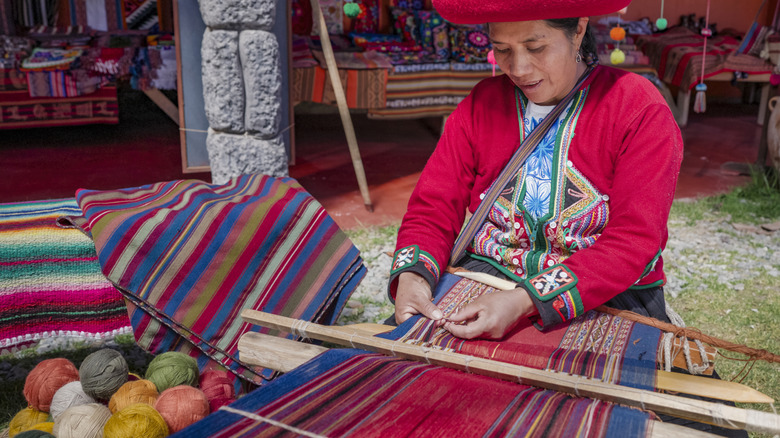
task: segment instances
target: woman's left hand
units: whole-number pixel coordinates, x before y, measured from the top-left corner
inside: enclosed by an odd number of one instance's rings
[[[448,316],[444,328],[457,337],[467,339],[481,338],[490,339],[502,339],[522,318],[530,316],[536,309],[527,292],[523,289],[516,289],[512,290],[500,291],[481,296],[455,313]]]

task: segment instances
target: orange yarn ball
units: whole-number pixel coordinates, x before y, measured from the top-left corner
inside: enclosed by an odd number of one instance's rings
[[[111,413],[115,413],[132,404],[139,403],[144,403],[153,406],[159,395],[154,383],[148,380],[140,379],[141,380],[129,381],[122,385],[112,396],[108,404]]]
[[[162,416],[165,420],[172,434],[196,422],[205,417],[209,414],[209,404],[205,394],[199,389],[186,385],[180,385],[168,389],[162,392],[158,398],[154,407]]]
[[[47,412],[50,410],[50,404],[55,393],[63,386],[68,383],[79,380],[78,370],[72,362],[64,358],[57,358],[53,359],[48,359],[41,362],[33,368],[26,378],[23,393],[30,406],[40,411]]]
[[[616,41],[622,41],[626,36],[626,32],[624,28],[620,27],[615,27],[610,30],[610,38]]]

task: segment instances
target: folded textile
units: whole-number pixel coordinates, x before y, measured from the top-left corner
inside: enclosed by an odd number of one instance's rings
[[[348,298],[366,272],[358,251],[319,204],[296,181],[260,175],[243,175],[224,185],[212,185],[193,180],[165,182],[134,188],[109,191],[79,190],[76,196],[84,216],[62,217],[60,223],[64,226],[76,226],[93,239],[103,273],[120,290],[130,303],[130,318],[138,345],[154,354],[174,350],[183,351],[196,357],[201,368],[224,366],[238,376],[257,383],[273,373],[246,365],[238,355],[238,339],[247,331],[260,329],[243,322],[239,315],[243,309],[253,309],[325,324],[334,323]]]
[[[12,351],[30,346],[42,339],[58,337],[82,340],[109,339],[118,334],[129,333],[131,329],[123,297],[101,273],[93,243],[77,230],[59,228],[56,223],[58,217],[64,215],[77,215],[81,212],[74,198],[9,204],[0,204],[0,352]]]

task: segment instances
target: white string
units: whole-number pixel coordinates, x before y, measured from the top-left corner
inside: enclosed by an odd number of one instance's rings
[[[429,358],[428,359],[428,354],[430,350],[430,348],[426,347],[421,347],[422,352],[423,351],[426,362],[430,365],[431,364]]]
[[[395,346],[397,342],[393,342],[391,345],[391,353],[393,357],[396,357],[396,354],[394,350]]]
[[[576,396],[579,397],[580,397],[579,391],[578,388],[580,381],[580,380],[578,377],[575,381],[574,390]]]
[[[469,363],[473,358],[473,356],[467,355],[465,358],[465,371],[466,373],[470,373],[469,367]]]
[[[356,348],[353,342],[354,335],[355,337],[357,333],[355,332],[353,332],[350,337],[349,341],[353,349],[355,349]]]
[[[220,410],[240,415],[259,422],[264,422],[283,429],[305,436],[312,438],[327,438],[327,437],[291,426],[269,418],[258,415],[254,413],[235,409],[228,406],[223,406],[218,409]]]

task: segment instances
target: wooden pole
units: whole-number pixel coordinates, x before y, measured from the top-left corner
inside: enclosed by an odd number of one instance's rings
[[[492,377],[580,396],[600,399],[699,422],[705,422],[733,429],[741,429],[774,435],[780,433],[780,415],[735,407],[601,382],[582,377],[542,370],[413,345],[372,336],[363,331],[357,331],[342,327],[325,326],[268,313],[247,309],[242,312],[242,317],[245,321],[268,328],[292,333],[300,336],[400,357]]]
[[[346,136],[349,150],[360,190],[365,206],[368,211],[373,212],[373,206],[371,201],[364,169],[358,146],[353,124],[349,112],[343,87],[338,73],[338,69],[324,18],[322,12],[319,0],[311,0],[313,19],[317,25],[324,56],[326,61],[327,70],[335,95],[339,112]]]
[[[284,372],[288,372],[328,350],[328,348],[307,344],[256,332],[247,332],[240,338],[238,346],[243,361],[250,365],[258,366]],[[716,435],[677,425],[658,421],[652,421],[649,436],[654,437],[686,436],[686,438],[714,438]]]

